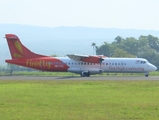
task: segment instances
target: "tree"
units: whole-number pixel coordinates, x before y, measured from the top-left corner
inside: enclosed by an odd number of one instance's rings
[[[93,47],[93,55],[95,50],[95,56],[96,54],[96,50],[97,46],[96,48],[96,43],[93,42],[91,46]]]
[[[124,51],[128,51],[127,52],[136,56],[138,52],[139,49],[138,40],[133,37],[129,37],[131,38],[127,38],[121,42],[121,43],[118,47],[124,50]]]
[[[120,44],[123,39],[121,36],[117,36],[115,39],[116,43],[119,44]]]
[[[158,53],[159,51],[159,39],[158,38],[151,35],[148,35],[147,37],[149,44],[149,46],[153,49],[155,49]]]
[[[134,58],[135,56],[131,54],[126,51],[125,51],[122,49],[118,48],[114,51],[114,55],[111,57],[119,57],[126,58],[126,57],[130,58]]]
[[[105,42],[104,41],[103,45],[102,45],[99,47],[97,47],[96,52],[98,55],[102,55],[110,57],[112,54],[111,49],[111,45],[109,43]]]

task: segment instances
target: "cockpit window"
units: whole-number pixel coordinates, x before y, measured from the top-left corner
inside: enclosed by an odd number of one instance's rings
[[[147,62],[145,61],[140,61],[141,64],[145,64]]]

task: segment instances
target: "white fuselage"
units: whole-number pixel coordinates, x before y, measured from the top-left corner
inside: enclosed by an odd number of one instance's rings
[[[84,71],[89,72],[91,73],[89,74],[94,74],[104,72],[122,72],[139,73],[147,73],[153,71],[155,71],[157,68],[146,60],[147,59],[139,58],[104,58],[104,60],[100,63],[92,63],[80,61],[76,61],[68,58],[57,58],[59,59],[69,66],[68,70],[69,72],[80,73]]]

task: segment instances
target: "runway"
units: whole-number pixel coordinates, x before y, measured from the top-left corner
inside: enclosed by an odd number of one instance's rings
[[[134,76],[99,76],[83,77],[68,76],[60,77],[62,76],[58,77],[52,77],[36,76],[0,76],[0,80],[159,80],[159,76],[152,76],[146,77],[142,76],[138,77]]]

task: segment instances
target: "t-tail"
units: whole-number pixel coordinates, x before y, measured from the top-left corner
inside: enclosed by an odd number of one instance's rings
[[[27,58],[35,58],[42,57],[46,57],[46,56],[34,53],[24,46],[20,41],[20,40],[16,35],[12,34],[7,34],[5,35],[7,40],[8,46],[10,50],[10,53],[12,57],[12,59]]]

